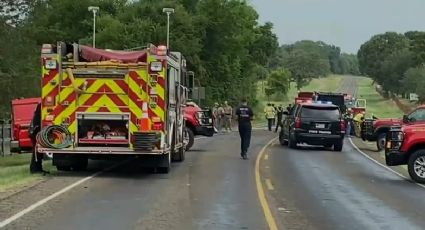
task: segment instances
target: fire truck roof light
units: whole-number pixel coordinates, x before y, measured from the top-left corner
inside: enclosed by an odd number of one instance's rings
[[[44,44],[42,45],[42,49],[41,53],[44,54],[48,54],[52,53],[52,45],[50,44]]]
[[[163,45],[159,45],[161,46],[158,46],[157,51],[157,55],[162,56],[166,56],[167,54],[167,46]]]

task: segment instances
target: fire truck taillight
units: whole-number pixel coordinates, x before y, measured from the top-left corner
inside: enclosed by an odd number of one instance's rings
[[[55,97],[49,96],[45,98],[43,102],[43,105],[46,106],[54,106],[55,104]]]
[[[152,130],[162,130],[163,128],[163,123],[159,117],[153,117],[152,120]]]

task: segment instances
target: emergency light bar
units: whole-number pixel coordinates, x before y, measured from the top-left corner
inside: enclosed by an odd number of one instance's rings
[[[334,104],[330,101],[316,101],[317,104]]]

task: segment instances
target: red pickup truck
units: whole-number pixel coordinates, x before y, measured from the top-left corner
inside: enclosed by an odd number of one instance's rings
[[[11,146],[11,150],[16,152],[20,152],[23,150],[29,150],[32,148],[32,144],[28,131],[35,109],[36,111],[37,104],[41,102],[41,98],[27,98],[23,99],[18,99],[12,100],[12,117]]]
[[[419,183],[425,183],[425,123],[418,123],[414,124],[410,124],[401,126],[393,126],[387,133],[385,152],[386,163],[388,166],[407,165],[410,177],[415,181]]]
[[[397,118],[375,119],[366,119],[362,127],[362,136],[363,140],[372,141],[376,141],[377,148],[379,151],[384,149],[385,147],[386,134],[390,129],[391,126],[400,126],[412,124],[425,123],[425,105],[420,105],[410,113],[402,117],[404,118]]]
[[[215,129],[214,131],[212,112],[209,110],[203,109],[193,102],[189,102],[184,109],[184,117],[186,124],[186,139],[187,137],[186,149],[189,150],[193,146],[194,140],[194,136],[198,135],[207,136],[209,137],[214,135]]]

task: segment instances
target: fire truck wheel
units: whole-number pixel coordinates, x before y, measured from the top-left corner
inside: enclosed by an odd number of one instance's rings
[[[71,167],[69,166],[56,165],[57,170],[60,171],[70,171],[71,169]]]
[[[169,152],[165,158],[164,160],[163,158],[163,165],[162,163],[161,167],[157,167],[157,172],[163,174],[168,174],[170,170],[171,164],[171,155]]]
[[[184,140],[184,142],[186,146],[186,151],[191,150],[189,149],[193,146],[194,142],[194,135],[193,131],[189,128],[185,127]]]
[[[385,147],[386,137],[386,133],[384,132],[385,133],[381,133],[378,135],[377,142],[376,141],[378,151],[380,151],[384,149]]]
[[[185,159],[185,149],[184,147],[180,147],[176,152],[174,152],[172,156],[173,158],[172,160],[175,162],[183,162]]]
[[[408,164],[408,171],[410,176],[415,182],[424,184],[425,182],[425,149],[420,149],[415,152],[409,157]]]
[[[88,159],[84,157],[82,157],[75,159],[75,162],[73,164],[72,169],[75,171],[83,171],[87,170],[88,164]]]

